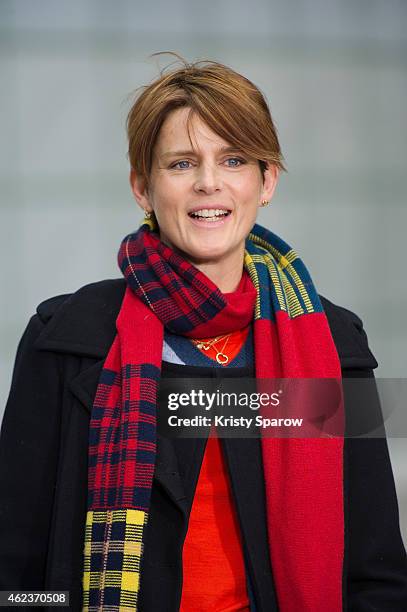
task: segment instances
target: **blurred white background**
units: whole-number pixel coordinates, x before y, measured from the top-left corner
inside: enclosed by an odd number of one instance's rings
[[[90,281],[120,276],[115,257],[122,237],[137,227],[141,217],[128,189],[125,124],[133,90],[158,76],[157,60],[148,56],[156,51],[175,50],[188,60],[211,59],[226,63],[254,81],[267,96],[278,129],[289,172],[283,176],[271,207],[261,212],[260,222],[279,234],[301,254],[321,294],[357,313],[363,320],[372,350],[379,362],[376,377],[406,377],[407,291],[405,275],[407,119],[406,34],[407,3],[402,0],[278,0],[190,2],[178,0],[147,3],[130,0],[71,0],[67,3],[53,0],[2,0],[0,4],[1,94],[0,100],[1,288],[0,415],[6,401],[17,343],[29,318],[39,302],[51,296],[71,292]],[[407,455],[405,438],[389,439],[401,513],[402,531],[407,542]],[[160,60],[161,68],[172,60],[167,56]]]

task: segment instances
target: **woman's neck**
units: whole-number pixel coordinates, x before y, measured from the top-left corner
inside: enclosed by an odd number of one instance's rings
[[[202,272],[219,288],[222,293],[229,293],[236,290],[242,277],[243,269],[243,257],[239,258],[234,257],[233,260],[226,260],[211,262],[204,262],[194,263],[195,266]]]

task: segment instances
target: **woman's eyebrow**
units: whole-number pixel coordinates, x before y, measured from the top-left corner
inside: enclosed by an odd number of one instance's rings
[[[199,154],[199,151],[189,149],[189,150],[166,151],[159,156],[162,158],[175,157],[179,157]],[[225,146],[218,149],[218,153],[228,153],[241,152],[240,148],[233,146]]]

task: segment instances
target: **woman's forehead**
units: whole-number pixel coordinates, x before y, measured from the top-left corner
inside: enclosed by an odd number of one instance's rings
[[[161,157],[197,152],[204,147],[222,152],[232,152],[239,149],[233,146],[221,136],[217,134],[195,113],[190,114],[190,108],[183,108],[171,111],[163,123],[157,139],[155,148],[157,154]]]

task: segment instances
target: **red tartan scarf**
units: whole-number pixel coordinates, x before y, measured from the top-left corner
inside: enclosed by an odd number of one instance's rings
[[[196,268],[159,240],[154,222],[145,222],[138,230],[124,239],[119,252],[119,264],[128,284],[116,323],[117,333],[104,364],[92,409],[89,443],[88,504],[84,551],[83,610],[136,610],[140,584],[143,538],[148,518],[156,451],[156,417],[157,395],[160,379],[164,326],[172,332],[194,338],[205,338],[240,329],[253,320],[256,378],[341,378],[340,363],[320,300],[305,266],[289,245],[265,228],[255,225],[246,241],[244,264],[252,282],[239,296],[238,302],[228,303],[218,287]],[[342,573],[344,549],[343,482],[343,436],[329,438],[261,438],[264,469],[270,554],[280,612],[339,612],[342,608]]]

